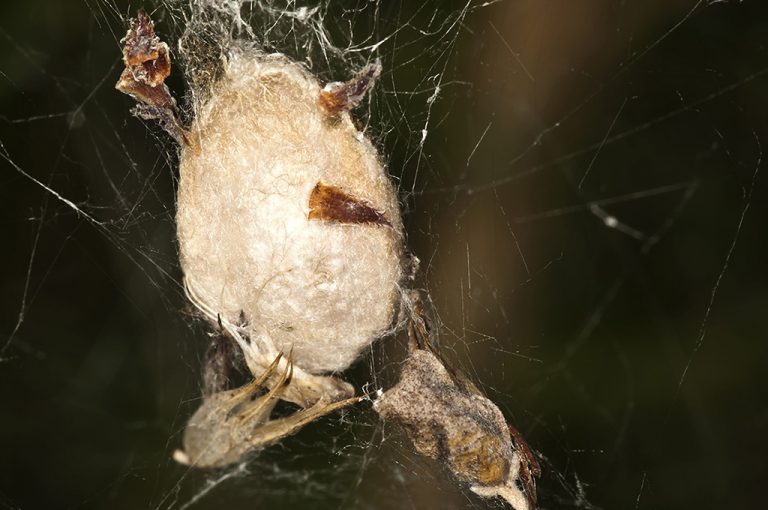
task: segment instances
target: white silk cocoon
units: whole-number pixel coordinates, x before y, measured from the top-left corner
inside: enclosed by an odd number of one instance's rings
[[[280,55],[267,55],[243,50],[229,59],[225,72],[204,104],[198,106],[188,145],[181,150],[177,213],[177,223],[181,265],[188,285],[205,305],[231,323],[240,325],[248,334],[254,346],[265,345],[292,355],[294,364],[311,374],[345,370],[358,356],[363,348],[390,329],[399,303],[403,245],[402,223],[396,192],[371,142],[355,126],[346,111],[332,119],[318,103],[321,87],[317,80],[299,65]],[[339,188],[381,212],[391,225],[351,224],[308,218],[310,193],[319,182]]]

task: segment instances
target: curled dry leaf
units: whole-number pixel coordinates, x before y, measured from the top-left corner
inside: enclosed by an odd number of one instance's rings
[[[125,67],[115,87],[119,91],[131,96],[140,103],[132,111],[138,116],[147,120],[157,120],[166,131],[180,143],[188,143],[186,132],[178,116],[178,110],[176,102],[165,83],[165,79],[171,74],[171,64],[169,47],[156,36],[153,22],[143,10],[139,10],[137,17],[131,20],[130,27],[126,35],[121,41],[124,45],[123,52],[123,60]]]
[[[409,327],[411,352],[402,369],[399,382],[376,401],[374,408],[384,419],[400,424],[418,452],[445,465],[459,482],[469,485],[472,491],[483,497],[502,497],[516,510],[531,510],[536,507],[537,499],[534,477],[541,474],[534,455],[519,433],[507,423],[499,408],[479,391],[464,374],[448,365],[441,357],[430,339],[428,324],[416,297],[411,311],[413,318]]]

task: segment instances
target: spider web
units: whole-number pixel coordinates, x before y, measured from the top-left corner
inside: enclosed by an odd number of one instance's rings
[[[229,38],[248,38],[300,61],[323,81],[345,79],[372,59],[381,58],[385,69],[373,95],[355,115],[382,153],[401,194],[410,249],[421,259],[422,279],[439,317],[442,349],[477,382],[538,452],[545,471],[539,487],[542,508],[674,508],[700,506],[756,506],[764,477],[765,384],[757,374],[765,357],[766,239],[758,219],[766,206],[760,176],[765,141],[767,8],[759,2],[675,1],[591,1],[333,2],[197,0],[237,17],[229,25],[209,25],[208,41],[229,45]],[[240,466],[213,473],[187,469],[170,460],[187,418],[199,403],[201,358],[208,340],[206,327],[194,319],[183,295],[174,241],[175,147],[158,128],[129,116],[130,101],[112,90],[120,70],[120,39],[138,6],[153,12],[159,34],[172,45],[188,27],[188,4],[91,0],[71,5],[41,1],[2,6],[0,20],[0,165],[3,224],[8,234],[3,266],[0,384],[4,414],[0,446],[6,458],[0,473],[0,507],[193,508],[499,508],[454,485],[436,464],[416,456],[396,428],[382,425],[366,403],[317,422]],[[391,385],[404,353],[403,337],[380,341],[344,378],[371,391]],[[180,71],[169,82],[178,97],[188,92]]]

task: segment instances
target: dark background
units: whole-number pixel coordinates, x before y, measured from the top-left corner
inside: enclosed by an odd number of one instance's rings
[[[442,322],[442,342],[450,356],[478,382],[540,454],[545,473],[539,485],[542,508],[761,508],[768,471],[768,387],[766,383],[768,314],[765,157],[768,141],[768,2],[708,2],[689,0],[508,0],[469,11],[454,29],[439,22],[456,18],[466,4],[457,3],[338,2],[325,19],[332,32],[391,36],[378,50],[386,70],[371,102],[361,112],[400,186],[411,248],[421,258],[424,278]],[[186,419],[198,404],[200,358],[207,341],[205,328],[191,318],[180,287],[173,228],[174,146],[160,131],[129,116],[131,101],[112,90],[119,73],[119,41],[138,2],[6,1],[0,7],[0,240],[0,508],[483,508],[493,505],[455,487],[434,463],[414,457],[395,429],[381,426],[367,405],[312,425],[238,469],[215,473],[191,472],[170,461]],[[404,339],[388,339],[348,374],[357,385],[382,382],[396,368]],[[315,59],[315,72],[325,79],[346,77],[350,70]],[[302,59],[299,29],[275,48]],[[179,28],[163,9],[156,14],[159,32],[167,38]],[[43,189],[45,185],[78,206],[80,213]],[[180,95],[185,85],[177,73],[171,84]],[[428,138],[418,146],[428,116]],[[436,102],[426,106],[439,84]]]

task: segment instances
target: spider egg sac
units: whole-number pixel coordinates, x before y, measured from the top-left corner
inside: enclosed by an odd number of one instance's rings
[[[209,98],[197,106],[188,144],[181,149],[177,203],[177,221],[180,258],[187,285],[207,308],[245,331],[251,340],[291,355],[295,365],[313,374],[344,370],[357,358],[363,348],[390,329],[400,300],[399,283],[402,275],[403,231],[397,195],[371,141],[355,127],[347,111],[332,113],[320,103],[321,87],[316,78],[298,64],[279,54],[268,55],[244,50],[228,59],[223,77],[213,86]]]

